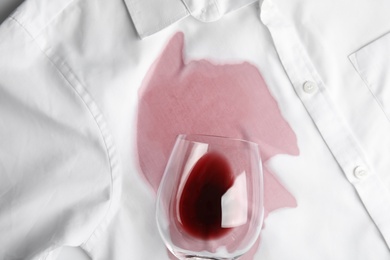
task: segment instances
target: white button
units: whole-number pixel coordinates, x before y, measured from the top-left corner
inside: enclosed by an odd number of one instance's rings
[[[316,92],[317,88],[317,86],[315,82],[310,81],[306,81],[303,85],[303,89],[306,93],[311,94],[315,92]]]
[[[361,179],[362,179],[366,178],[369,174],[368,170],[365,167],[361,166],[357,166],[354,170],[354,174],[356,178]]]

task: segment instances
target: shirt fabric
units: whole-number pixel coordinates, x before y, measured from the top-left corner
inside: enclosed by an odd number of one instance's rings
[[[275,109],[273,101],[259,110],[258,128],[285,129],[275,138],[258,139],[270,152],[263,165],[296,201],[274,206],[265,220],[259,243],[245,259],[287,259],[372,259],[381,260],[390,259],[390,102],[390,41],[389,2],[361,0],[271,0],[211,1],[171,0],[26,0],[0,27],[0,259],[56,259],[61,246],[79,246],[93,259],[169,259],[168,253],[158,233],[154,216],[156,180],[144,175],[139,150],[143,143],[139,143],[140,101],[163,68],[161,60],[171,50],[178,55],[163,64],[173,65],[176,59],[182,59],[177,69],[204,66],[211,69],[223,65],[247,67],[261,74],[267,89],[259,98],[270,95],[287,126],[280,127],[275,116],[267,110]],[[291,139],[299,150],[291,152],[281,144]],[[245,134],[251,124],[234,126]],[[278,201],[277,191],[265,190],[271,198]],[[290,128],[296,139],[287,138]],[[232,107],[227,117],[239,108]],[[157,137],[151,143],[164,142]],[[169,91],[170,84],[161,86]],[[162,111],[165,103],[158,103]]]

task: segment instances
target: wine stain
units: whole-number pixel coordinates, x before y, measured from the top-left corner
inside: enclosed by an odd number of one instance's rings
[[[269,91],[258,69],[253,65],[247,62],[235,64],[215,64],[205,59],[195,60],[185,63],[183,58],[184,42],[184,33],[178,32],[170,40],[162,53],[153,64],[146,75],[139,91],[138,118],[137,127],[137,152],[142,173],[156,192],[160,182],[173,145],[178,134],[188,133],[215,135],[246,139],[258,143],[263,163],[273,156],[280,154],[298,155],[299,151],[295,134],[281,113],[277,103]],[[284,207],[296,207],[296,200],[267,168],[263,166],[264,178],[264,195],[265,217],[272,211]],[[260,237],[250,251],[240,259],[247,260],[253,259],[260,243]]]

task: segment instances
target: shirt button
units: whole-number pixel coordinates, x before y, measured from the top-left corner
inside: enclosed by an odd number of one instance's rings
[[[317,89],[318,88],[316,83],[311,81],[306,81],[303,85],[303,89],[306,93],[310,94],[314,93]]]
[[[356,178],[361,180],[366,178],[367,177],[369,173],[367,169],[362,166],[357,166],[354,170],[354,174]]]

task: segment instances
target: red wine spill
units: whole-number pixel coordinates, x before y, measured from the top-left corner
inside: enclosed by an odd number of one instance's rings
[[[231,228],[222,228],[222,214],[221,201],[222,197],[226,192],[234,183],[234,177],[226,159],[217,153],[207,153],[196,163],[189,176],[183,189],[179,204],[179,213],[181,222],[183,227],[186,232],[195,237],[202,239],[211,239],[220,237],[227,233]]]
[[[247,138],[259,144],[263,162],[276,155],[281,154],[298,155],[299,151],[295,134],[287,122],[283,117],[277,103],[271,94],[257,67],[247,62],[236,64],[215,64],[206,59],[190,61],[186,64],[183,59],[184,33],[176,33],[166,46],[145,77],[139,93],[139,98],[137,132],[137,152],[143,175],[156,192],[176,136],[181,133],[199,133],[215,135],[224,135],[239,138]],[[265,218],[269,212],[282,207],[293,207],[297,205],[293,196],[282,186],[278,179],[264,166],[264,194]],[[256,244],[242,259],[252,259],[259,244],[258,240]],[[181,238],[172,237],[179,243]]]

